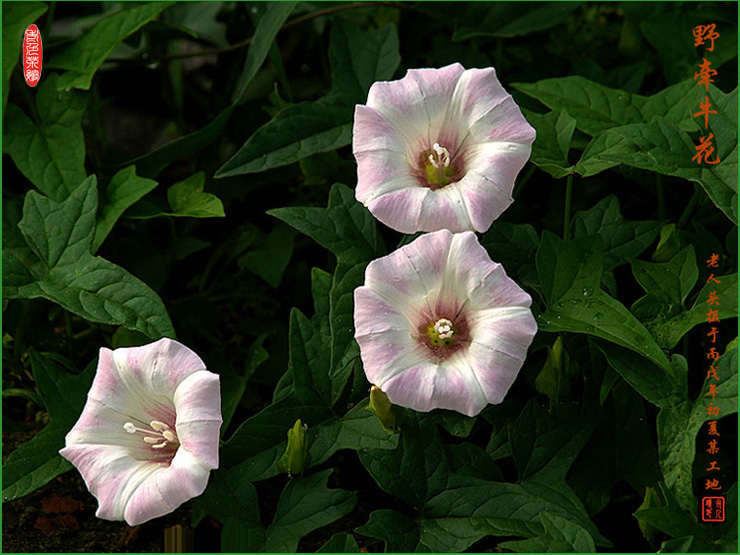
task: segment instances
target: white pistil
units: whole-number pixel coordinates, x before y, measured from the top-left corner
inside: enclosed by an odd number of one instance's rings
[[[440,163],[445,167],[449,167],[450,163],[450,155],[449,151],[445,148],[440,146],[439,143],[434,143],[432,147],[436,154],[436,158],[433,154],[430,154],[430,161],[435,168],[440,169]]]
[[[169,425],[160,421],[152,420],[150,424],[151,429],[145,429],[136,427],[132,422],[127,422],[123,424],[123,428],[127,433],[132,434],[139,432],[146,435],[142,438],[145,443],[156,449],[161,449],[168,445],[177,446],[178,442],[176,434],[171,429]]]
[[[439,339],[448,339],[452,337],[455,333],[453,327],[453,323],[449,320],[445,318],[440,318],[434,325],[434,330],[438,335]]]

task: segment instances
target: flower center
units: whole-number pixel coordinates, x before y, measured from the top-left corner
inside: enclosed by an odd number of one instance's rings
[[[436,346],[452,347],[454,343],[454,338],[456,331],[453,322],[446,318],[440,318],[431,326],[427,329],[431,345]]]
[[[451,163],[452,162],[449,150],[435,142],[431,149],[422,152],[420,159],[420,164],[422,172],[430,188],[434,190],[441,188],[447,185],[451,182],[455,172],[455,169]]]
[[[142,439],[145,443],[150,445],[154,449],[163,449],[168,446],[173,447],[177,447],[179,443],[176,433],[167,424],[156,420],[150,422],[150,429],[138,428],[131,422],[126,422],[123,426],[124,430],[130,434],[142,433]]]

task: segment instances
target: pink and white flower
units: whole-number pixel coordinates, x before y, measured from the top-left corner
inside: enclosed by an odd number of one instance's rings
[[[509,278],[500,264],[493,262],[472,231],[456,234],[442,230],[424,235],[389,255],[371,262],[366,269],[365,285],[355,289],[355,337],[358,341],[365,373],[369,381],[387,394],[392,403],[424,412],[437,408],[451,409],[470,416],[476,415],[489,403],[500,403],[516,378],[537,329],[535,320],[530,310],[531,297]]]
[[[465,70],[459,62],[439,69],[411,69],[402,80],[374,83],[369,92],[367,105],[356,105],[353,132],[353,151],[358,164],[358,182],[355,197],[366,206],[376,218],[395,230],[405,233],[446,229],[455,232],[470,230],[485,232],[494,220],[511,204],[515,178],[528,159],[536,135],[509,94],[502,87],[493,68]]]
[[[113,349],[101,348],[97,371],[80,419],[66,436],[66,445],[59,453],[74,464],[82,475],[89,490],[99,500],[98,517],[109,520],[124,520],[132,526],[169,513],[189,499],[202,494],[207,485],[210,470],[218,467],[219,430],[222,423],[219,376],[206,370],[204,362],[192,351],[176,341],[164,338],[147,346]]]

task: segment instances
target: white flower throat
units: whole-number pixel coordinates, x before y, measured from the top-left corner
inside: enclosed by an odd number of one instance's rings
[[[134,434],[138,432],[145,435],[141,438],[145,443],[150,445],[154,449],[162,449],[169,445],[173,447],[180,445],[176,433],[165,423],[153,419],[150,423],[150,429],[144,429],[136,427],[132,422],[126,422],[123,426],[124,430],[130,434]]]

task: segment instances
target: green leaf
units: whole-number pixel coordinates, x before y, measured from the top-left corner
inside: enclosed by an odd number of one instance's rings
[[[344,106],[336,105],[326,99],[313,102],[303,102],[285,109],[256,131],[232,158],[227,161],[216,173],[215,178],[259,172],[289,164],[317,153],[330,151],[349,144],[351,137],[352,121],[350,108]]]
[[[199,130],[176,139],[153,151],[129,161],[125,165],[136,165],[137,171],[139,175],[151,178],[155,177],[168,165],[175,160],[186,159],[195,153],[209,145],[222,136],[234,109],[233,105],[226,108],[207,125]]]
[[[358,543],[351,534],[342,532],[334,534],[323,546],[316,551],[318,553],[358,553],[360,552]]]
[[[47,5],[41,2],[11,2],[3,4],[2,9],[2,112],[4,117],[10,85],[10,77],[21,55],[24,34],[29,25],[33,23],[43,14],[47,11]]]
[[[247,478],[244,468],[220,469],[213,472],[213,478],[203,494],[195,499],[193,509],[194,519],[197,514],[204,516],[210,515],[222,524],[233,518],[249,527],[256,526],[261,526],[259,502],[256,489]]]
[[[702,186],[715,205],[720,209],[737,225],[737,134],[716,134],[715,152],[722,162],[712,165],[701,165],[693,158],[698,152],[689,136],[676,126],[656,115],[649,123],[639,123],[615,127],[599,135],[588,145],[575,169],[584,176],[593,175],[608,168],[621,164],[697,182]]]
[[[4,281],[3,294],[5,298],[45,298],[90,321],[106,324],[121,325],[141,332],[154,339],[165,336],[174,337],[174,331],[166,310],[160,298],[149,287],[122,268],[91,254],[97,209],[97,192],[95,176],[86,179],[63,203],[57,203],[32,191],[27,194],[23,209],[24,217],[18,225],[28,244],[41,261],[43,272],[35,282],[16,286]]]
[[[386,542],[385,553],[410,553],[415,551],[419,543],[419,528],[417,523],[397,511],[391,510],[375,510],[370,514],[368,522],[355,529],[357,533]]]
[[[672,553],[670,552],[686,553],[690,552],[690,549],[693,542],[693,536],[686,536],[684,537],[663,541],[659,550],[658,553]]]
[[[400,62],[399,41],[396,26],[387,25],[371,33],[367,33],[348,20],[334,19],[329,49],[329,56],[333,80],[332,93],[341,99],[342,103],[352,106],[366,101],[369,89],[374,82],[390,80]]]
[[[290,14],[298,3],[294,1],[289,2],[277,2],[268,4],[265,12],[260,19],[245,59],[245,64],[233,97],[233,102],[238,103],[243,96],[248,86],[264,62],[275,39],[279,30],[285,22]]]
[[[358,452],[360,460],[382,490],[386,491],[413,506],[422,507],[426,501],[444,489],[449,470],[446,457],[442,456],[443,448],[435,426],[426,418],[410,414],[409,421],[402,427],[398,447],[392,451],[371,449]]]
[[[233,157],[226,162],[216,173],[216,178],[263,171],[295,162],[312,155],[336,149],[350,143],[354,104],[365,101],[367,92],[374,81],[390,79],[399,63],[397,32],[395,26],[389,25],[371,33],[366,33],[352,24],[337,18],[332,27],[329,50],[334,85],[330,94],[315,102],[304,102],[285,108],[253,134]]]
[[[333,470],[329,469],[307,477],[295,477],[289,481],[279,498],[273,522],[268,528],[265,545],[265,552],[295,552],[301,538],[312,531],[327,525],[349,513],[356,503],[356,496],[352,493],[339,489],[329,489],[325,486]]]
[[[328,208],[289,207],[273,209],[266,213],[280,219],[299,231],[307,235],[336,255],[339,262],[354,263],[371,260],[384,254],[384,248],[373,217],[368,210],[355,200],[353,191],[345,185],[337,183],[331,188]]]
[[[737,49],[732,46],[737,44],[737,18],[729,13],[724,17],[716,13],[712,14],[703,11],[675,10],[657,14],[640,21],[640,29],[647,40],[659,54],[666,80],[671,83],[681,80],[696,71],[701,61],[701,47],[695,47],[690,35],[688,41],[675,41],[676,37],[700,24],[704,25],[711,21],[718,24],[718,29],[722,31],[720,39],[716,40],[713,52],[705,52],[705,56],[710,57],[714,70],[730,59],[737,57]]]
[[[398,435],[391,435],[386,432],[372,412],[367,409],[368,404],[366,400],[355,406],[342,418],[332,420],[319,426],[316,434],[311,441],[309,453],[311,467],[323,463],[336,452],[342,449],[362,450],[367,449],[379,449],[390,450],[395,449],[398,444]]]
[[[715,277],[722,283],[707,282],[699,293],[693,306],[688,310],[683,309],[683,305],[671,305],[671,312],[674,316],[667,318],[661,318],[661,314],[666,315],[668,311],[657,313],[654,318],[643,323],[654,337],[660,346],[665,349],[672,349],[684,335],[696,326],[706,322],[709,308],[706,301],[713,290],[722,301],[720,305],[716,307],[720,319],[736,318],[738,314],[738,274]]]
[[[596,345],[606,358],[610,366],[618,373],[645,399],[657,406],[668,405],[675,396],[677,379],[672,372],[658,365],[647,363],[642,356],[634,352],[603,342],[597,342]]]
[[[276,224],[271,232],[256,240],[256,248],[251,249],[239,258],[237,262],[240,268],[246,268],[263,279],[274,289],[278,287],[293,253],[294,239],[296,234],[294,230],[280,222],[276,222]]]
[[[695,285],[699,275],[694,247],[690,245],[678,253],[667,262],[661,263],[653,263],[637,260],[631,260],[632,271],[635,278],[647,293],[633,304],[631,310],[636,317],[643,322],[654,319],[659,320],[672,317],[685,311],[683,303]]]
[[[232,370],[222,371],[221,374],[222,405],[223,423],[221,429],[223,434],[228,427],[246,389],[246,385],[253,374],[258,367],[269,358],[268,352],[264,349],[262,345],[267,336],[265,332],[253,342],[246,350],[246,358],[241,372],[236,372]]]
[[[603,257],[600,238],[591,236],[566,242],[559,239],[552,233],[545,231],[536,257],[537,267],[545,294],[549,302],[547,310],[539,319],[539,331],[587,333],[632,350],[666,370],[670,368],[668,360],[644,326],[619,302],[612,298],[601,289]]]
[[[581,2],[533,2],[528,5],[526,10],[522,10],[520,6],[506,3],[498,4],[468,4],[456,23],[452,41],[462,41],[475,36],[510,37],[521,36],[555,27],[565,21],[571,13],[580,7]]]
[[[73,466],[57,453],[65,444],[64,439],[66,434],[76,421],[82,409],[95,372],[95,366],[91,364],[80,375],[72,375],[59,369],[57,365],[33,349],[30,353],[33,372],[42,398],[50,415],[50,423],[30,440],[19,447],[10,455],[3,466],[3,502],[22,497],[41,487],[60,474],[70,469]]]
[[[47,484],[50,480],[72,468],[71,464],[59,455],[58,451],[64,446],[64,438],[68,430],[53,424],[49,424],[35,435],[32,439],[18,447],[8,458],[2,468],[3,490],[3,502],[15,500],[24,496]]]
[[[542,472],[546,472],[550,481],[564,481],[568,470],[596,427],[598,420],[584,414],[574,418],[563,409],[549,414],[535,401],[531,400],[522,411],[518,419],[509,426],[509,441],[516,466],[521,480],[535,477]]]
[[[133,219],[149,219],[161,217],[179,217],[198,218],[225,217],[222,201],[214,195],[203,191],[205,180],[205,172],[198,172],[184,180],[176,183],[167,190],[167,198],[170,206],[170,210],[161,209],[154,203],[143,200],[136,204],[126,212],[126,217]]]
[[[432,412],[431,415],[434,421],[442,426],[447,432],[456,437],[460,437],[464,438],[469,436],[473,429],[478,417],[469,417],[454,411],[440,409]]]
[[[94,238],[92,246],[92,253],[96,252],[110,232],[116,222],[124,212],[128,208],[145,195],[156,187],[158,183],[154,180],[138,177],[134,166],[130,166],[114,174],[101,199]]]
[[[518,552],[532,553],[537,552],[560,553],[596,553],[596,548],[592,536],[582,527],[561,517],[544,512],[539,516],[545,531],[545,536],[525,540],[502,542],[499,546]]]
[[[589,210],[577,212],[573,220],[574,237],[579,238],[591,235],[599,235],[602,239],[604,246],[604,271],[610,271],[628,260],[641,254],[652,244],[658,235],[662,225],[662,221],[629,221],[621,215],[619,199],[611,193]]]
[[[693,403],[687,399],[673,406],[664,406],[660,412],[657,421],[659,456],[666,486],[671,489],[677,501],[685,510],[694,511],[697,505],[697,501],[693,493],[693,478],[692,467],[696,452],[696,437],[704,423],[718,418],[708,414],[707,408],[710,403],[719,408],[719,413],[724,417],[737,412],[738,379],[737,374],[738,363],[737,356],[737,348],[721,356],[715,365],[719,381],[712,378],[705,380],[700,397]],[[710,383],[716,386],[716,396],[707,396]],[[683,360],[683,373],[688,373],[688,367]]]
[[[635,512],[634,516],[674,538],[682,538],[688,535],[694,536],[692,544],[694,552],[701,553],[715,552],[716,550],[706,529],[697,523],[695,516],[696,506],[692,507],[689,512],[680,507],[665,484],[659,483],[661,492],[666,502],[666,506],[654,508],[642,509]]]
[[[15,105],[8,106],[3,131],[3,151],[9,154],[18,168],[32,183],[53,200],[62,201],[85,179],[85,146],[81,123],[88,99],[87,95],[76,91],[57,91],[59,75],[51,74],[42,81],[38,88],[36,104],[40,122],[34,123]]]
[[[572,166],[568,161],[571,140],[577,121],[569,115],[567,111],[559,109],[554,110],[543,116],[535,113],[527,113],[527,118],[537,131],[537,137],[532,147],[531,161],[541,169],[550,174],[553,178],[558,179],[573,173]]]
[[[220,200],[214,195],[204,192],[205,172],[199,172],[186,179],[175,184],[168,189],[167,196],[172,212],[171,216],[204,218],[213,217],[225,217],[223,206]]]
[[[564,109],[576,120],[576,127],[585,133],[593,135],[615,126],[639,122],[643,120],[640,108],[645,98],[619,90],[609,88],[579,76],[568,77],[541,80],[535,83],[513,83],[513,87],[538,100],[553,110]]]
[[[424,518],[419,520],[420,532],[420,542],[435,552],[458,552],[466,549],[476,541],[488,535],[535,537],[541,536],[546,532],[539,515],[546,513],[554,518],[559,517],[586,531],[600,545],[609,545],[608,541],[600,535],[594,524],[589,520],[581,503],[570,490],[560,490],[556,487],[524,481],[520,484],[487,481],[465,477],[460,477],[453,474],[448,481],[447,488],[429,502],[425,509]]]
[[[289,340],[289,359],[288,366],[296,388],[313,388],[328,404],[330,396],[330,384],[327,370],[330,362],[324,339],[305,315],[296,308],[293,308],[290,315]]]
[[[287,430],[293,426],[298,417],[309,426],[309,432],[335,417],[322,398],[311,388],[291,388],[287,394],[244,422],[221,447],[220,454],[222,467],[227,468],[244,465],[249,469],[248,479],[254,481],[278,475],[276,465],[285,448]]]
[[[68,70],[62,76],[57,84],[57,90],[62,91],[70,88],[89,89],[95,73],[105,60],[125,38],[134,33],[168,7],[174,2],[149,2],[144,4],[117,12],[100,21],[84,36],[53,56],[47,66]]]
[[[704,101],[695,79],[688,79],[671,86],[647,98],[641,110],[645,122],[651,121],[653,116],[661,116],[667,121],[674,124],[685,132],[692,132],[700,129],[699,120],[693,117],[700,101]]]

